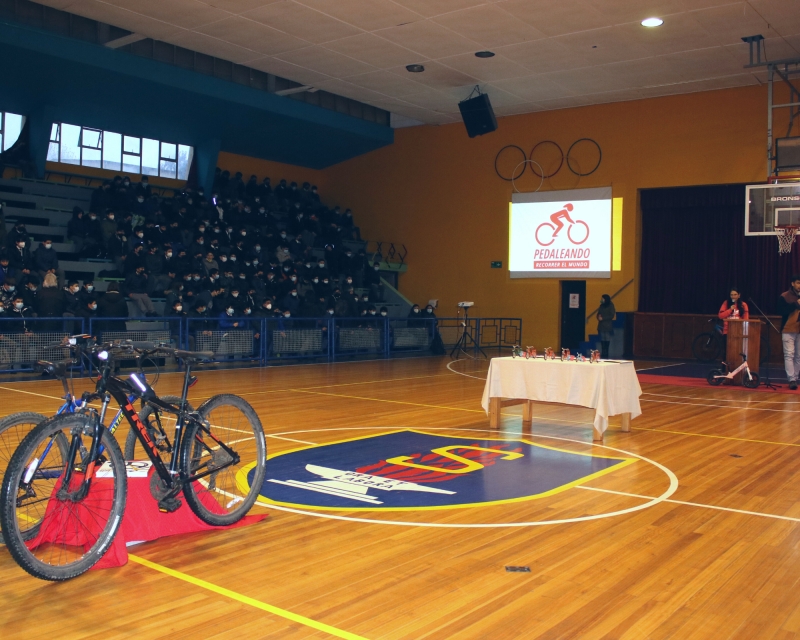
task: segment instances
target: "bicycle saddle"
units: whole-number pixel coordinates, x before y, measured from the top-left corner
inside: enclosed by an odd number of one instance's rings
[[[67,359],[62,361],[54,362],[45,361],[41,360],[36,362],[36,367],[41,370],[49,374],[59,378],[66,376],[66,368],[77,363],[77,361],[73,359]]]

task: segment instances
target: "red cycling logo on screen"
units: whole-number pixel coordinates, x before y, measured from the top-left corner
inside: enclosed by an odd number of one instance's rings
[[[548,246],[552,244],[567,224],[566,234],[569,241],[575,245],[581,245],[589,238],[589,226],[584,220],[573,220],[570,215],[574,208],[573,204],[567,202],[562,209],[554,213],[550,217],[550,222],[544,222],[537,227],[535,233],[535,237],[538,244],[542,246]]]

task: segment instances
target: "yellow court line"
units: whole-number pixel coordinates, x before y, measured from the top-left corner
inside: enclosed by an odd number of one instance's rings
[[[333,636],[347,640],[367,640],[361,636],[334,627],[268,604],[189,575],[169,568],[129,553],[128,558],[136,563],[207,590],[250,606],[278,616],[299,624],[327,633]]]
[[[800,447],[800,444],[796,443],[792,443],[751,439],[707,434],[693,433],[689,433],[662,429],[658,429],[638,427],[632,427],[633,430],[637,430],[646,431],[666,433],[687,436],[702,437],[718,439],[740,441],[745,442],[796,447]]]

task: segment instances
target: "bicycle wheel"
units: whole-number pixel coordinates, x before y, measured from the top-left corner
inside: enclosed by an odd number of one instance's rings
[[[710,385],[715,386],[720,385],[725,378],[723,377],[727,374],[723,371],[718,369],[715,369],[710,371],[707,375],[707,381]]]
[[[743,373],[742,378],[742,383],[746,388],[754,389],[758,387],[760,383],[760,378],[758,373],[748,370]]]
[[[68,414],[45,420],[26,436],[11,459],[0,492],[0,524],[4,540],[13,558],[25,571],[38,578],[56,581],[65,580],[84,573],[100,559],[113,541],[124,511],[127,485],[125,463],[116,440],[106,431],[102,439],[105,463],[98,467],[85,496],[76,495],[76,490],[81,486],[88,461],[84,458],[91,445],[90,437],[82,435],[87,427],[88,415]],[[73,461],[53,443],[60,437],[71,440],[73,432],[82,441]],[[61,482],[66,468],[74,469],[68,492],[64,496]],[[29,535],[34,526],[37,534]]]
[[[692,352],[695,358],[703,362],[713,362],[719,357],[721,349],[721,342],[716,334],[710,332],[702,333],[695,337],[692,344]]]
[[[164,436],[158,429],[159,420],[165,434],[174,434],[177,420],[177,415],[164,412],[148,403],[138,415],[145,426],[151,438],[156,444],[160,451],[171,454],[172,448],[168,446]],[[145,460],[149,458],[137,437],[135,430],[131,427],[126,438],[124,449],[125,460]],[[165,402],[175,405],[180,405],[181,397],[168,395],[159,398]],[[188,403],[188,410],[193,411],[193,407]]]
[[[216,469],[220,469],[184,486],[183,491],[188,505],[199,518],[212,525],[229,525],[241,519],[253,505],[258,496],[264,479],[266,467],[266,445],[262,426],[254,409],[242,398],[227,393],[209,398],[198,410],[203,422],[193,421],[187,426],[181,448],[181,471],[189,476]],[[234,458],[219,445],[220,441],[235,452],[240,460],[232,464]]]
[[[23,439],[39,424],[47,419],[45,415],[29,412],[22,412],[8,415],[0,421],[0,482],[5,472],[11,458]],[[56,440],[56,444],[64,455],[66,455],[68,444],[66,438],[60,433]],[[34,536],[39,527],[33,526],[28,532],[30,536]]]

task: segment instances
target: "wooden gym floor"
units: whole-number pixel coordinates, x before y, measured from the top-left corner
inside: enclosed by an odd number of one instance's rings
[[[534,500],[448,510],[299,512],[275,506],[253,508],[270,514],[264,522],[239,529],[168,538],[131,548],[131,562],[123,568],[94,571],[67,583],[51,584],[27,576],[0,548],[0,637],[5,638],[367,638],[371,640],[395,638],[664,638],[794,638],[800,636],[800,425],[800,397],[727,388],[696,388],[643,384],[642,415],[633,421],[631,434],[622,434],[614,417],[602,448],[591,445],[591,410],[541,405],[524,437],[532,442],[577,452],[640,457],[636,463],[557,494]],[[257,409],[265,429],[270,453],[406,428],[453,436],[514,438],[523,435],[519,406],[505,412],[500,434],[487,432],[488,419],[479,406],[487,362],[416,359],[228,371],[203,371],[191,395],[194,402],[223,391],[243,394]],[[29,409],[47,413],[58,407],[59,385],[49,381],[0,384],[0,414]],[[179,390],[179,375],[163,375],[157,390],[171,394]],[[506,573],[506,565],[530,566],[530,573]]]

